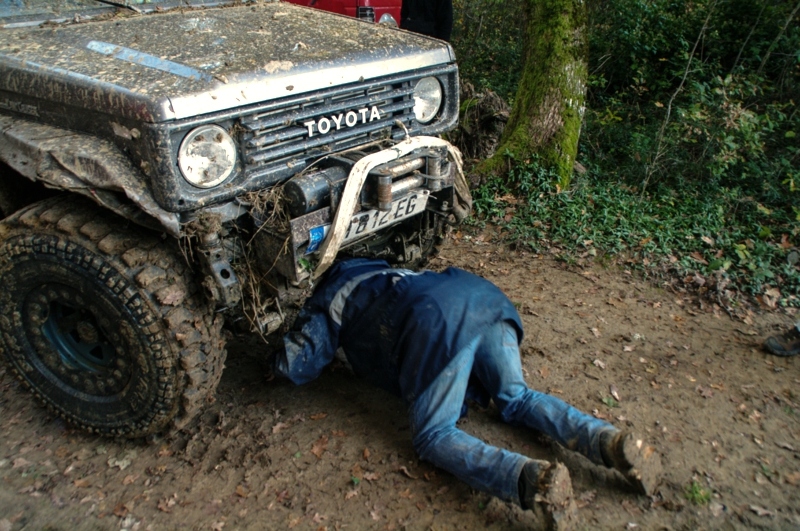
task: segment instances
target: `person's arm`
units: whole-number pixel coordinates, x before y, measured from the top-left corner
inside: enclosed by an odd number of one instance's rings
[[[284,349],[278,353],[275,362],[275,372],[289,379],[294,383],[298,385],[309,382],[317,378],[325,367],[332,361],[338,346],[339,327],[329,319],[327,314],[316,301],[310,300],[308,304],[304,306],[297,318],[291,331],[283,337]]]

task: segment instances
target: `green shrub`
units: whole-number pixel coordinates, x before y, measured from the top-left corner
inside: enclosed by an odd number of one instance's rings
[[[576,182],[570,191],[558,192],[550,171],[541,167],[535,159],[527,162],[516,161],[508,178],[491,180],[474,191],[476,223],[488,220],[503,226],[508,241],[531,247],[553,246],[563,249],[564,254],[602,256],[612,260],[624,260],[626,265],[648,275],[674,272],[681,276],[697,273],[702,276],[718,275],[730,280],[732,287],[750,295],[758,295],[768,288],[778,288],[783,295],[781,304],[800,306],[800,264],[788,262],[792,248],[788,242],[800,233],[800,221],[786,216],[783,210],[769,210],[738,188],[710,187],[689,185],[676,189],[656,183],[644,196],[639,190],[620,181],[612,184],[594,168]]]

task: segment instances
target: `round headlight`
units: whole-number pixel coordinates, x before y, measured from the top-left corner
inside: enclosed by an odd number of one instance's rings
[[[414,112],[417,121],[424,124],[431,122],[436,115],[440,107],[442,100],[442,89],[438,80],[433,77],[425,77],[420,80],[415,87],[413,95],[415,103],[414,106]]]
[[[178,165],[185,179],[194,186],[201,188],[210,188],[218,185],[230,176],[236,165],[237,148],[233,139],[223,128],[216,125],[204,125],[190,131],[181,143],[178,154]]]

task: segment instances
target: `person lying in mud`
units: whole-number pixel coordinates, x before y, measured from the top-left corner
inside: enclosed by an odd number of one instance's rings
[[[660,455],[639,437],[583,413],[552,396],[529,389],[523,379],[519,347],[523,334],[521,320],[511,301],[490,281],[454,267],[439,273],[394,269],[381,260],[353,259],[336,263],[306,302],[291,330],[284,337],[284,350],[275,356],[273,371],[299,385],[316,379],[341,346],[355,374],[402,398],[408,406],[414,448],[421,458],[447,471],[474,488],[538,512],[550,529],[570,529],[578,520],[568,469],[562,464],[534,459],[489,445],[457,429],[456,421],[466,413],[466,397],[486,406],[493,399],[504,421],[544,433],[565,447],[585,455],[594,463],[620,471],[639,492],[650,496],[656,487],[660,470]]]

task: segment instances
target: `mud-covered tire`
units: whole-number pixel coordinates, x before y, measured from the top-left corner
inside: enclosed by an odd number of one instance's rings
[[[96,433],[113,436],[140,437],[189,422],[215,390],[223,368],[225,353],[221,332],[222,320],[205,301],[174,240],[165,240],[75,196],[63,196],[36,203],[0,223],[0,347],[13,372],[48,408],[74,425]]]

